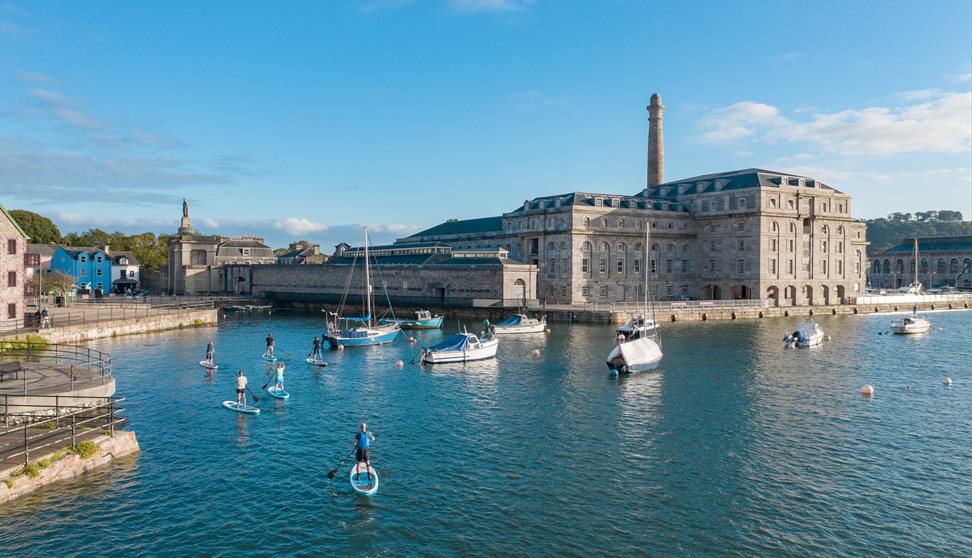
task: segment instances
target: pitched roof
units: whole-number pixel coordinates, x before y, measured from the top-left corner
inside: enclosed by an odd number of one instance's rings
[[[54,252],[58,245],[48,243],[44,244],[38,243],[28,243],[26,248],[27,253],[36,254],[43,256],[52,256]]]
[[[220,242],[219,247],[233,247],[256,248],[270,248],[263,243],[253,239],[232,239],[221,243]]]
[[[0,205],[0,211],[12,224],[15,228],[25,239],[29,239],[30,237],[13,217],[6,209],[1,203]]]
[[[405,238],[420,238],[428,236],[444,236],[493,232],[502,233],[502,217],[497,216],[463,220],[450,220]]]
[[[814,178],[756,168],[739,170],[703,175],[668,182],[647,188],[641,192],[639,196],[651,198],[673,199],[679,196],[733,190],[753,188],[769,188],[785,186],[802,187],[815,188],[836,191],[835,189],[822,183]]]
[[[925,252],[949,252],[972,253],[972,236],[943,236],[939,237],[918,237],[919,253],[919,257]],[[901,243],[876,254],[873,256],[878,256],[884,254],[910,254],[914,252],[914,238],[904,238]]]
[[[122,265],[118,262],[120,258],[124,257],[128,258],[129,262],[127,265],[140,265],[138,260],[131,251],[111,251],[110,255],[113,264],[117,264]]]

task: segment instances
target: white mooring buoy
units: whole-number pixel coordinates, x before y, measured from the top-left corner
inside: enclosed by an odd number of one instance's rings
[[[535,358],[539,358],[541,354],[540,350],[538,349],[534,349],[532,353],[532,354],[534,357]]]
[[[952,384],[952,380],[950,377],[946,377],[943,382],[944,385],[951,386]]]
[[[868,397],[873,396],[874,392],[874,388],[870,385],[866,384],[862,386],[860,390],[860,395]]]
[[[396,363],[396,367],[401,368],[404,366],[404,362],[401,360],[397,360]]]

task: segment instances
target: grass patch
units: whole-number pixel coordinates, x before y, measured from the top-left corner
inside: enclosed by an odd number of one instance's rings
[[[4,481],[8,489],[12,489],[14,483],[12,479],[7,479]]]
[[[184,328],[185,326],[186,325],[182,322],[179,322],[178,327],[180,328]]]
[[[68,448],[61,448],[49,457],[33,462],[29,463],[22,468],[12,472],[10,477],[16,477],[24,475],[30,478],[37,478],[42,470],[45,469],[53,463],[61,459],[73,451]],[[99,449],[98,445],[92,442],[80,442],[79,447],[83,444],[90,444],[94,446],[94,450],[90,450],[92,454]],[[8,487],[12,487],[12,480],[6,480]],[[84,451],[88,451],[87,447]]]
[[[110,337],[115,338],[118,336],[117,332],[113,330]]]
[[[81,441],[71,451],[83,459],[87,459],[96,453],[101,448],[97,443],[90,441]]]
[[[30,426],[31,428],[40,429],[45,429],[52,430],[56,428],[55,422],[47,422],[35,424]]]
[[[204,321],[201,319],[194,319],[192,323],[193,328],[194,327],[199,327],[204,325]]]
[[[48,345],[48,341],[44,337],[36,335],[28,335],[25,339],[9,340],[0,341],[0,353],[8,352],[23,351],[29,348],[43,348]]]

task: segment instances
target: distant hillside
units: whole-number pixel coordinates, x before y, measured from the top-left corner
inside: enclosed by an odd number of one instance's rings
[[[869,255],[885,250],[900,243],[903,238],[917,237],[972,235],[972,221],[963,221],[961,213],[952,211],[916,213],[916,215],[896,213],[884,218],[874,219],[865,221],[867,228],[867,238],[870,243],[868,250]]]

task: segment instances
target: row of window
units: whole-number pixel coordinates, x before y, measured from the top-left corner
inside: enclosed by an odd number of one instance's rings
[[[597,288],[598,297],[605,298],[609,296],[611,289],[610,285],[599,285]],[[592,297],[593,290],[591,285],[584,285],[581,289],[581,293],[582,297],[588,298]],[[632,297],[640,297],[644,295],[644,289],[642,285],[636,285]],[[675,295],[675,287],[671,282],[665,285],[666,294],[670,296]],[[688,285],[679,285],[680,294],[688,295]],[[564,285],[560,287],[561,296],[567,297],[567,286]],[[651,292],[653,296],[657,296],[658,289],[656,285],[651,285]],[[556,287],[552,285],[548,288],[548,292],[552,293],[556,293]]]
[[[966,268],[972,267],[972,258],[965,258],[961,265],[958,258],[953,258],[947,261],[944,257],[937,260],[936,273],[943,274],[947,273],[956,274]],[[883,273],[887,274],[891,274],[891,260],[887,259],[882,260],[874,259],[872,266],[872,273],[877,274]],[[904,273],[906,268],[904,259],[897,259],[895,262],[895,273]],[[920,273],[928,273],[929,269],[929,260],[924,258],[919,261]],[[906,270],[912,271],[914,268],[914,260],[910,259]]]
[[[832,202],[823,201],[819,204],[821,212],[830,212],[832,207],[833,207]],[[836,205],[836,213],[845,213],[845,204],[839,201]],[[787,201],[787,210],[796,210],[796,203],[792,198]],[[771,209],[776,209],[778,205],[778,201],[774,198],[770,198],[769,205]],[[809,212],[810,200],[804,200],[804,208],[806,212]]]
[[[769,274],[777,274],[777,260],[774,258],[768,261]],[[821,264],[819,269],[822,274],[827,274],[829,269],[829,260],[821,260]],[[842,275],[844,272],[843,266],[844,262],[841,260],[836,260],[836,275]],[[794,272],[794,259],[787,259],[787,269],[786,273],[792,275]],[[804,272],[809,272],[809,260],[805,260],[802,267]],[[854,273],[860,275],[860,264],[856,262]]]
[[[591,242],[585,241],[581,246],[581,251],[589,253],[593,251],[593,246]],[[611,247],[608,242],[603,242],[598,245],[601,252],[611,252]],[[617,244],[616,251],[620,253],[627,253],[627,244],[622,242]],[[666,245],[666,252],[671,253],[676,253],[676,246],[673,242]],[[643,251],[643,246],[640,242],[634,245],[634,253],[640,253]],[[689,244],[682,244],[681,249],[681,253],[686,254],[689,252]],[[651,251],[656,253],[660,252],[660,245],[656,244],[652,244]],[[548,252],[554,251],[554,243],[548,243]],[[566,242],[560,242],[560,250],[564,251],[566,246]]]

